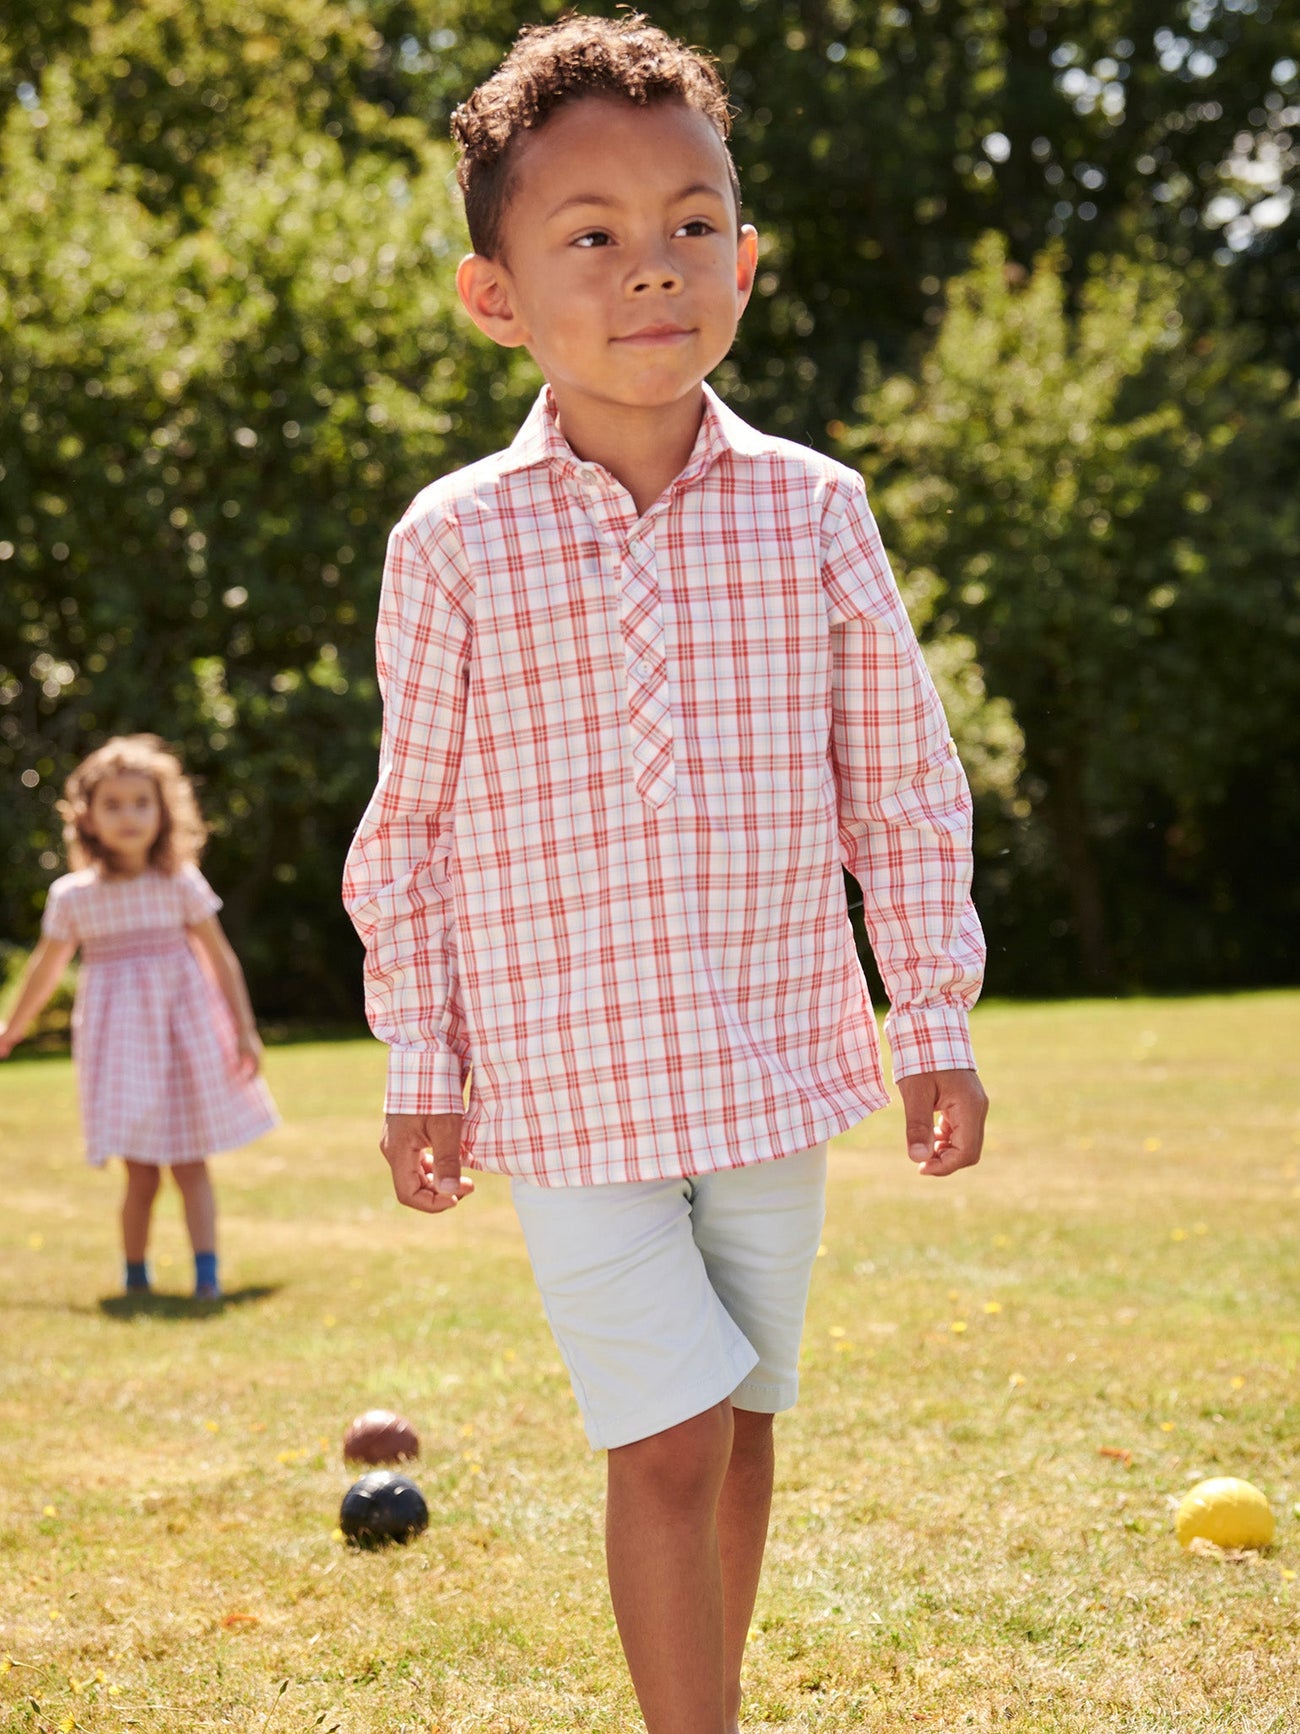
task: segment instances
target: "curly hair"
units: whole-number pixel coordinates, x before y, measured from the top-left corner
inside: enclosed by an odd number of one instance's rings
[[[572,14],[553,25],[523,27],[505,60],[451,115],[451,133],[460,153],[457,170],[472,246],[477,253],[493,259],[501,254],[503,220],[512,192],[512,159],[520,136],[539,128],[558,107],[586,95],[611,95],[641,106],[676,100],[699,111],[713,124],[724,146],[737,213],[741,203],[738,177],[727,144],[732,112],[721,76],[711,58],[673,39],[638,13],[613,19]]]
[[[152,780],[160,800],[161,824],[148,856],[148,865],[169,875],[198,860],[208,835],[192,785],[176,755],[156,735],[144,734],[112,737],[78,765],[68,778],[58,809],[64,820],[63,835],[71,868],[99,866],[111,874],[115,866],[110,853],[88,827],[89,812],[96,791],[107,779],[124,774],[142,775]]]

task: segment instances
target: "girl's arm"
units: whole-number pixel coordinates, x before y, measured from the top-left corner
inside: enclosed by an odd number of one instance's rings
[[[255,1019],[241,966],[217,919],[214,914],[189,927],[188,931],[208,960],[236,1024],[241,1077],[252,1078],[260,1068],[262,1048],[257,1032]]]
[[[20,986],[17,998],[7,1023],[0,1026],[0,1059],[7,1058],[14,1047],[20,1042],[55,990],[63,973],[76,950],[76,943],[42,937],[29,958]]]

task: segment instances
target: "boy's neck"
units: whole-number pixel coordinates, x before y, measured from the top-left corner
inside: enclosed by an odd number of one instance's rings
[[[704,411],[704,395],[702,385],[695,392],[669,405],[650,407],[574,402],[558,391],[555,395],[560,430],[571,449],[582,461],[597,463],[609,472],[631,495],[639,517],[645,514],[684,469],[694,448]]]

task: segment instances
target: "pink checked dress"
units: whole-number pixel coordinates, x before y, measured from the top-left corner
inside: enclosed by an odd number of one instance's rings
[[[87,1160],[101,1167],[112,1154],[162,1166],[184,1163],[249,1142],[275,1125],[279,1118],[263,1080],[237,1077],[237,1029],[224,997],[191,943],[186,929],[214,914],[222,903],[195,866],[187,866],[172,875],[150,870],[132,879],[105,878],[92,868],[65,875],[51,886],[42,926],[48,938],[78,944],[82,960],[73,1019],[73,1051],[77,1068]]]

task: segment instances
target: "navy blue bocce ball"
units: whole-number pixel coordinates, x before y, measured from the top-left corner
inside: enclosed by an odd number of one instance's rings
[[[368,1473],[355,1482],[344,1496],[340,1511],[340,1527],[348,1540],[362,1547],[377,1547],[392,1542],[407,1543],[427,1527],[428,1509],[421,1491],[411,1480],[395,1472],[382,1470]]]

